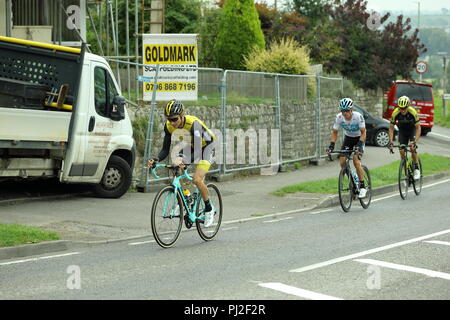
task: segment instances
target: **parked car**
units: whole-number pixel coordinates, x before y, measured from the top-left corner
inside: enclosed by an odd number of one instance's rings
[[[390,122],[387,120],[380,117],[377,117],[371,114],[364,108],[358,105],[354,104],[354,110],[362,114],[365,120],[366,126],[366,144],[369,144],[381,147],[386,147],[389,142],[389,130]],[[395,125],[394,134],[394,141],[398,133],[398,129]]]

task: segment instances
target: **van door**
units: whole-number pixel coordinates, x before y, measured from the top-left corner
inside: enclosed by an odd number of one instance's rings
[[[114,96],[118,94],[117,86],[111,74],[110,69],[100,62],[93,62],[94,71],[92,75],[93,79],[91,89],[91,102],[88,109],[87,126],[88,130],[87,135],[87,141],[85,153],[85,159],[83,171],[84,181],[89,182],[98,182],[101,178],[105,167],[109,159],[110,154],[114,151],[115,147],[114,142],[111,141],[116,132],[121,132],[122,121],[113,121],[110,117]]]

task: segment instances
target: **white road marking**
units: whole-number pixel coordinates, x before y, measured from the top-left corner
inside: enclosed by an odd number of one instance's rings
[[[450,137],[445,135],[440,134],[433,132],[428,133],[431,135],[434,135],[442,137],[448,139],[450,139]]]
[[[139,245],[143,244],[152,243],[156,241],[154,240],[149,240],[151,241],[147,241],[139,242],[129,243],[129,245],[133,245],[133,246],[135,245]]]
[[[450,280],[450,274],[448,273],[440,272],[427,269],[408,266],[382,261],[370,259],[356,259],[353,261],[355,261],[372,265],[375,265],[388,268],[422,274],[430,277],[446,279],[446,280]]]
[[[290,286],[280,283],[259,283],[259,286],[271,289],[285,293],[308,299],[315,300],[341,300],[343,299],[339,298],[318,293],[311,291],[306,290],[299,288]]]
[[[321,213],[333,211],[333,209],[325,209],[327,210],[323,210],[309,213],[312,215],[319,214]]]
[[[319,268],[341,262],[374,253],[387,250],[393,248],[413,243],[425,240],[431,238],[450,233],[450,229],[449,229],[435,233],[419,237],[404,241],[395,243],[388,245],[368,250],[353,254],[333,259],[319,263],[303,267],[296,269],[290,270],[290,272],[298,272],[298,273],[307,271]]]
[[[298,209],[269,214],[265,214],[265,215],[247,218],[241,219],[232,220],[223,222],[222,224],[227,224],[238,223],[256,220],[263,219],[285,215],[294,213],[298,213],[306,211],[309,211],[313,209],[312,207],[308,208]]]
[[[8,262],[0,263],[0,266],[5,265],[10,265],[15,264],[28,262],[41,260],[48,259],[56,258],[74,255],[80,254],[80,252],[73,252],[71,253],[56,255],[42,257],[25,259],[21,260],[12,261]]]
[[[426,185],[421,188],[423,189],[428,188],[437,185],[448,182],[450,181],[450,179],[446,179],[446,180],[441,181],[431,184]],[[374,202],[386,199],[397,196],[399,195],[397,191],[396,193],[386,196],[372,200],[372,202]],[[413,189],[411,188],[407,191],[409,192],[413,192]]]
[[[224,228],[220,230],[225,231],[226,231],[234,229],[237,229],[239,227],[230,227],[228,228]]]
[[[427,243],[438,244],[450,246],[450,242],[442,241],[435,240],[432,240],[428,241],[423,241]]]
[[[288,218],[279,219],[271,220],[263,221],[263,223],[272,223],[281,221],[286,220],[292,219],[294,217],[286,217]]]

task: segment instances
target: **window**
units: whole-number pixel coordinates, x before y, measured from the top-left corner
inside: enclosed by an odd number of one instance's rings
[[[94,95],[95,103],[95,108],[97,113],[102,116],[107,117],[107,105],[106,103],[107,99],[106,70],[99,67],[96,67],[94,71],[94,75],[95,97]]]
[[[432,96],[431,87],[412,84],[398,84],[398,85],[396,89],[396,97],[397,99],[402,96],[407,96],[411,99],[409,100],[424,101],[432,101]]]
[[[94,95],[95,102],[95,106],[96,112],[100,115],[104,117],[109,117],[110,111],[112,108],[114,97],[119,94],[112,79],[107,70],[100,67],[96,67],[94,71],[94,75],[95,97]]]

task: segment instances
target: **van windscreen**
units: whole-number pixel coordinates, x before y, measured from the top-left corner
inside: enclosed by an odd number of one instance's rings
[[[432,101],[432,96],[431,87],[412,84],[398,84],[396,90],[396,92],[395,97],[398,98],[402,96],[408,96],[411,100],[422,101]]]

